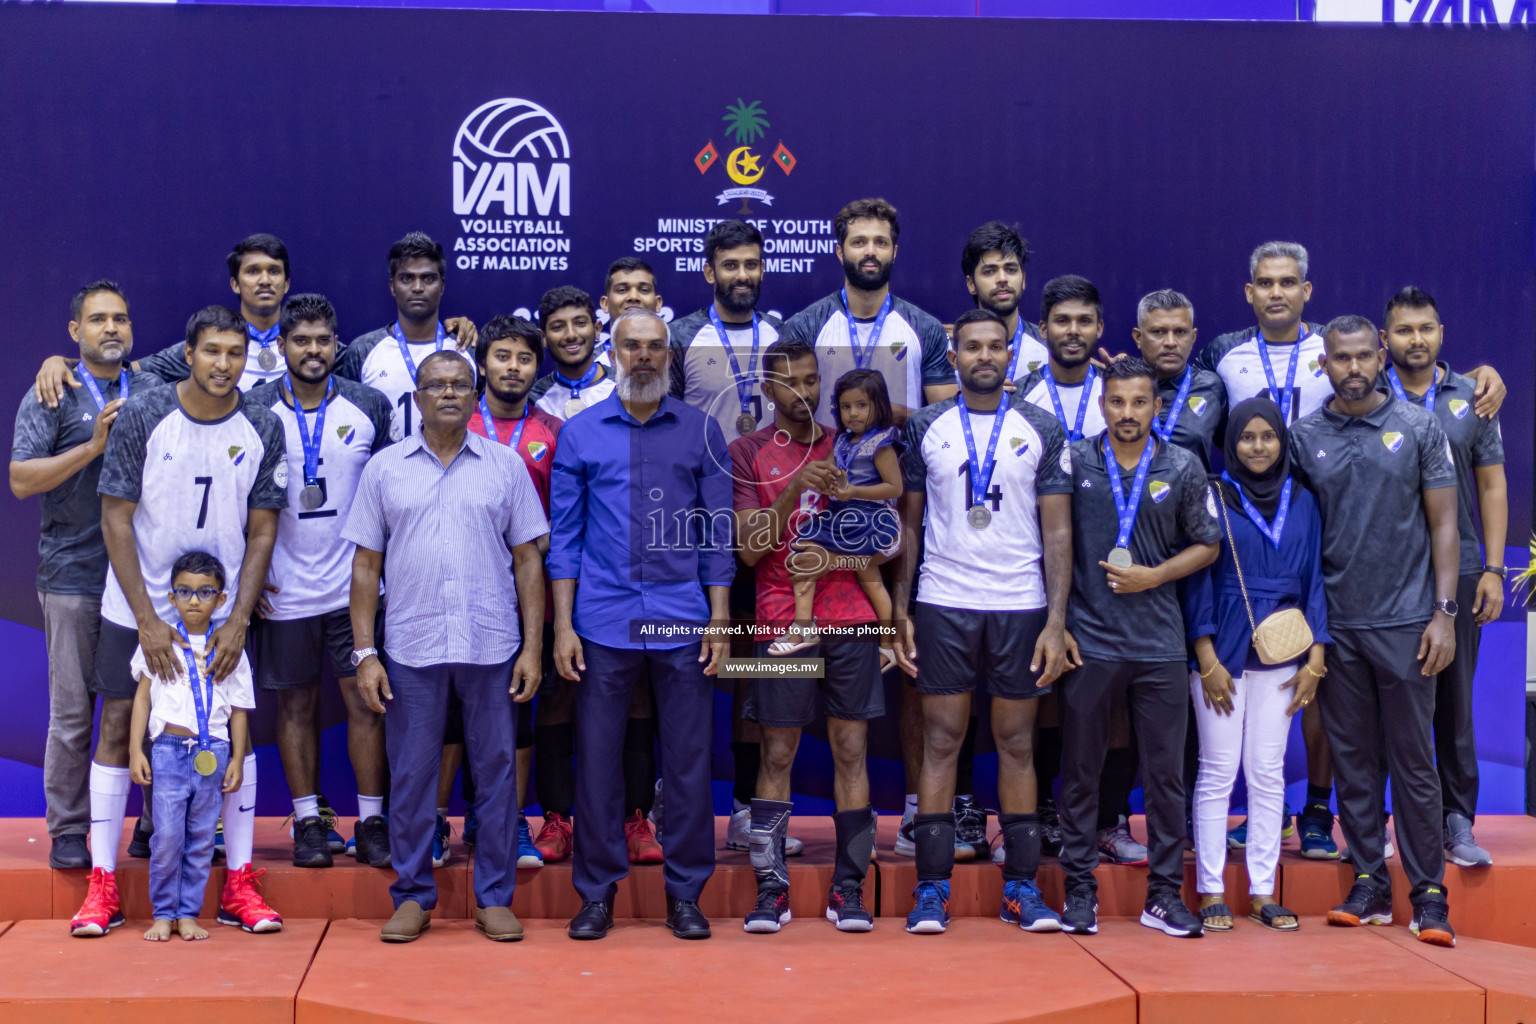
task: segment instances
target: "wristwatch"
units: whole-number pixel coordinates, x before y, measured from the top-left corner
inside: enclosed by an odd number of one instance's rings
[[[1435,610],[1443,612],[1453,618],[1458,614],[1458,606],[1456,601],[1448,598],[1437,601],[1434,606]]]
[[[1508,568],[1503,566],[1498,567],[1487,565],[1482,566],[1482,573],[1489,573],[1497,575],[1502,579],[1507,580]]]
[[[379,652],[376,647],[368,647],[353,651],[350,658],[352,666],[355,668],[360,666],[361,662],[369,657],[377,656]]]

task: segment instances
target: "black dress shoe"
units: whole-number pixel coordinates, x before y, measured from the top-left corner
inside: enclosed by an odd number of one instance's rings
[[[144,829],[144,821],[142,816],[135,822],[128,848],[128,853],[132,858],[147,859],[151,856],[150,841],[153,831]]]
[[[49,859],[49,867],[55,869],[89,869],[92,864],[85,836],[80,834],[63,834],[53,839]]]
[[[666,923],[677,937],[685,939],[704,939],[712,936],[709,923],[694,901],[669,898],[669,911]]]
[[[607,901],[586,901],[580,910],[571,921],[567,933],[572,939],[585,940],[601,939],[613,927],[612,905]]]

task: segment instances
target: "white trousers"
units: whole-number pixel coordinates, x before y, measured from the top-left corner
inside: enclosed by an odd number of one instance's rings
[[[1223,871],[1227,858],[1226,836],[1231,793],[1241,761],[1248,791],[1246,856],[1251,896],[1273,896],[1280,848],[1284,794],[1284,759],[1291,719],[1286,713],[1293,691],[1280,689],[1298,670],[1295,664],[1248,671],[1236,679],[1231,716],[1206,708],[1199,674],[1191,672],[1191,688],[1199,736],[1199,768],[1194,790],[1193,819],[1197,866],[1197,886],[1200,893],[1224,893]]]

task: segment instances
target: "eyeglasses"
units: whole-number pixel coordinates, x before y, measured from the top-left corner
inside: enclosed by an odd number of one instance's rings
[[[172,591],[176,598],[182,601],[189,601],[195,596],[202,602],[206,603],[211,601],[223,591],[211,586],[205,586],[195,589],[182,585],[173,586]]]
[[[434,383],[420,387],[420,391],[434,398],[461,393],[472,393],[477,389],[471,384]]]

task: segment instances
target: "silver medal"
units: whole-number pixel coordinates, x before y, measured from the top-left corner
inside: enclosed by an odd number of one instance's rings
[[[265,371],[272,371],[277,366],[277,359],[271,348],[267,347],[262,347],[259,352],[257,358],[258,363],[261,369]]]
[[[300,501],[305,510],[313,510],[322,505],[325,499],[322,488],[317,484],[308,484],[301,490]]]
[[[1116,568],[1130,568],[1134,563],[1131,553],[1127,548],[1117,546],[1107,555],[1106,562]]]
[[[971,506],[967,513],[967,521],[971,528],[978,530],[984,530],[989,526],[991,519],[991,511],[984,505],[979,504]]]
[[[586,403],[582,400],[578,398],[571,398],[566,403],[564,407],[565,418],[569,419],[581,411],[586,408]]]
[[[742,413],[738,418],[736,422],[736,428],[739,435],[744,436],[751,434],[757,429],[757,423],[754,417],[747,413]]]

